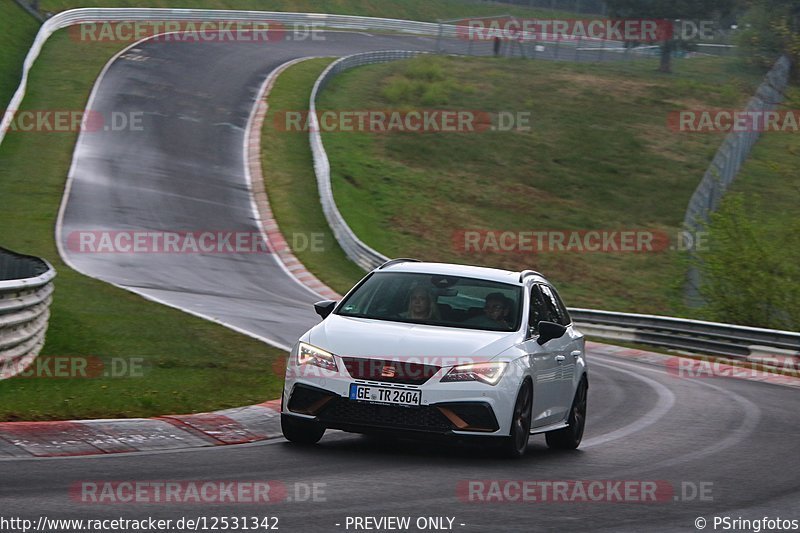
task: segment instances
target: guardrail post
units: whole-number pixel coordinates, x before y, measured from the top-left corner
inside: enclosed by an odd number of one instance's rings
[[[10,378],[24,371],[38,355],[44,344],[49,315],[49,306],[52,298],[55,270],[47,261],[35,257],[18,254],[0,247],[0,380]]]

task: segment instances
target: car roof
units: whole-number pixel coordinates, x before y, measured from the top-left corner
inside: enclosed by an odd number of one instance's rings
[[[382,272],[398,272],[453,275],[487,280],[517,285],[524,285],[520,280],[521,272],[485,267],[447,263],[421,262],[410,260],[390,264],[375,270]],[[532,279],[539,281],[548,282],[541,274],[530,271],[522,271],[529,273]]]

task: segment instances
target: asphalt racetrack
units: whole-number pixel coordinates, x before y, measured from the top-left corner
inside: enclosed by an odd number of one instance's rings
[[[63,211],[59,237],[66,260],[80,272],[124,287],[159,301],[210,317],[283,346],[290,346],[317,319],[310,304],[321,299],[288,276],[272,254],[256,252],[248,244],[232,252],[214,253],[97,253],[104,232],[114,236],[136,232],[208,232],[247,236],[258,234],[243,157],[245,129],[259,88],[272,69],[294,58],[310,56],[337,56],[378,49],[432,49],[435,39],[326,32],[324,41],[260,43],[242,42],[147,42],[126,51],[111,64],[97,86],[89,108],[103,116],[143,117],[139,130],[85,132],[80,138],[73,159],[72,178]],[[97,241],[81,241],[81,235],[97,235]],[[121,240],[120,250],[131,241]]]

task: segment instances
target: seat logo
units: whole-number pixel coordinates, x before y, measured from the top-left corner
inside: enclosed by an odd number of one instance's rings
[[[381,377],[395,377],[396,373],[396,369],[392,366],[386,366],[382,367]]]

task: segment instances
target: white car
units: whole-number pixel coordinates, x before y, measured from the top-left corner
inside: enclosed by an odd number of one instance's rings
[[[428,435],[492,437],[511,457],[524,455],[530,434],[544,433],[550,448],[573,449],[579,447],[585,426],[588,382],[583,335],[575,328],[555,288],[537,271],[516,272],[472,266],[421,262],[411,259],[394,259],[371,272],[339,301],[323,301],[314,305],[323,320],[301,337],[289,355],[281,407],[283,436],[294,443],[315,444],[329,428],[361,433],[394,432],[410,437]]]

